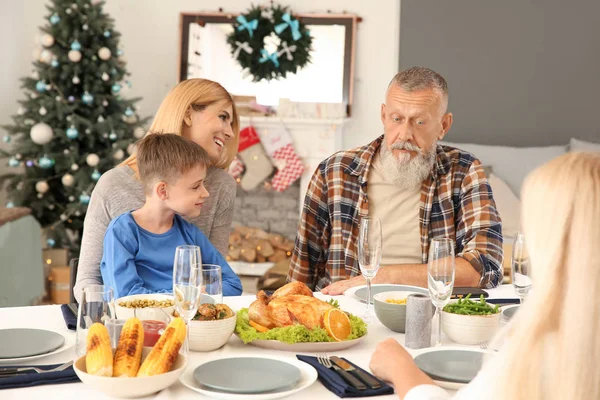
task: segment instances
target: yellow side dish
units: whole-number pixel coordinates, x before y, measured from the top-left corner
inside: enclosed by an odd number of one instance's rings
[[[406,299],[387,299],[386,302],[389,303],[395,304],[399,304],[401,305],[406,304]]]

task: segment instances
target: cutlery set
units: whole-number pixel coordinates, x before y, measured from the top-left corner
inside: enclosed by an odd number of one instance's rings
[[[35,367],[8,367],[0,368],[0,378],[11,377],[17,375],[21,375],[29,371],[34,371],[38,374],[42,374],[46,373],[62,371],[70,367],[73,363],[73,361],[69,361],[57,367],[47,370]]]
[[[327,354],[317,354],[317,361],[325,367],[333,370],[341,377],[353,387],[358,390],[375,389],[381,388],[382,386],[378,380],[370,374],[362,370],[354,368],[350,363],[338,357],[334,356],[329,357]]]

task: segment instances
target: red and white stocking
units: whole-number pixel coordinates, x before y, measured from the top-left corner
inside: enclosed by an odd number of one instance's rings
[[[304,164],[296,152],[290,134],[283,128],[277,128],[259,132],[260,139],[272,163],[277,167],[277,171],[271,181],[272,188],[280,193],[285,190],[298,179],[299,179],[304,171]]]
[[[240,139],[238,149],[238,156],[245,165],[246,171],[240,182],[240,186],[246,191],[252,190],[270,176],[273,170],[273,166],[267,156],[255,129],[251,126],[244,129],[240,132]]]
[[[244,164],[239,157],[236,156],[232,161],[228,169],[228,173],[236,180],[242,176],[245,169],[245,165]]]

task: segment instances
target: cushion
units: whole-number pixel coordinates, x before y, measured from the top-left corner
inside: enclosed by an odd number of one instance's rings
[[[570,150],[573,151],[600,151],[600,143],[589,142],[587,141],[579,140],[575,138],[571,138],[570,143]]]
[[[492,167],[495,174],[507,183],[513,192],[520,198],[521,186],[527,174],[539,166],[567,152],[567,146],[527,147],[516,147],[489,145],[455,143],[449,142],[440,142],[440,144],[444,144],[464,150],[471,153],[480,160],[482,164]]]
[[[488,176],[488,181],[491,186],[496,206],[502,220],[502,232],[505,239],[514,237],[514,236],[520,229],[520,214],[521,202],[506,183],[496,175],[493,173]]]

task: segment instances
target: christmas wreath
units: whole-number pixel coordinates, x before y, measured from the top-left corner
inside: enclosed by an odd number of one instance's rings
[[[283,7],[279,5],[271,5],[267,7],[253,6],[246,14],[240,14],[233,25],[234,30],[226,39],[231,48],[233,58],[237,60],[243,68],[248,70],[253,77],[253,81],[257,82],[263,79],[269,80],[281,78],[285,78],[288,73],[295,73],[309,63],[312,39],[305,25],[292,15],[287,6]]]

